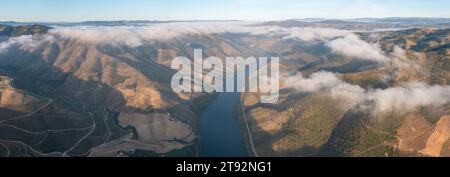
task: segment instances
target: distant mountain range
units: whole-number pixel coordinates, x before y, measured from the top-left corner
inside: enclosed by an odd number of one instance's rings
[[[177,20],[169,21],[147,20],[134,20],[130,21],[124,20],[120,20],[118,21],[94,21],[72,22],[27,22],[5,21],[0,21],[0,24],[3,25],[16,26],[33,25],[37,24],[49,26],[144,26],[152,24],[170,23],[181,22],[224,22],[239,21],[237,20],[203,20],[183,21]]]
[[[344,22],[374,23],[397,24],[422,25],[443,25],[441,24],[450,25],[450,18],[437,18],[415,17],[388,17],[386,18],[366,18],[344,19],[338,19],[316,18],[307,18],[295,19],[281,20],[284,22],[296,22],[315,23],[319,22],[323,23],[330,22]],[[151,24],[163,23],[182,22],[219,22],[236,21],[240,21],[238,20],[174,20],[164,21],[158,20],[120,20],[116,21],[94,21],[72,22],[27,22],[5,21],[0,21],[0,24],[5,25],[15,26],[22,25],[29,25],[38,24],[50,26],[143,26]]]
[[[450,18],[437,18],[417,17],[388,17],[384,18],[364,18],[344,19],[337,19],[317,18],[312,18],[294,19],[290,19],[288,20],[293,20],[305,22],[321,22],[329,20],[346,21],[358,22],[375,23],[407,23],[405,22],[412,23],[418,23],[435,24],[446,23],[450,23]]]
[[[367,18],[345,19],[329,19],[315,18],[297,19],[293,19],[282,21],[273,21],[262,23],[262,25],[271,25],[283,27],[310,27],[329,28],[333,28],[349,30],[368,30],[389,29],[398,28],[396,29],[415,28],[425,27],[446,28],[450,28],[450,18],[424,18],[420,17],[414,18],[410,17],[406,18],[400,17],[392,17],[390,18]]]

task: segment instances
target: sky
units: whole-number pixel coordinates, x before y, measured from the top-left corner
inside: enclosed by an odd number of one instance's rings
[[[254,20],[258,21],[275,20],[281,20],[297,18],[328,18],[343,19],[373,17],[377,18],[386,17],[450,17],[450,0],[0,0],[0,21],[43,22],[69,22],[103,20]]]

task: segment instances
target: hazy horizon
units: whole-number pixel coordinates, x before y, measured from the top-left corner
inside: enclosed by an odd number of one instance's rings
[[[39,20],[35,21],[29,21],[7,20],[0,20],[0,22],[24,23],[50,23],[48,24],[57,23],[72,23],[95,22],[140,22],[138,21],[147,22],[169,22],[167,23],[174,22],[224,22],[228,21],[245,22],[260,22],[277,21],[300,20],[306,20],[304,21],[313,20],[322,21],[331,20],[352,21],[356,21],[366,19],[445,19],[450,20],[450,17],[423,17],[419,16],[415,17],[405,17],[393,16],[391,17],[370,17],[348,18],[325,18],[317,17],[295,18],[284,19],[272,20],[249,20],[227,19],[198,19],[186,20],[172,19],[168,20],[148,19],[119,19],[97,20],[97,19],[77,21],[43,21]]]
[[[435,0],[431,1],[409,0],[344,0],[340,1],[324,0],[313,1],[273,0],[243,0],[245,1],[231,0],[228,1],[222,0],[212,2],[204,0],[196,0],[186,1],[176,0],[171,2],[156,0],[149,1],[141,0],[137,0],[124,2],[116,0],[72,0],[68,1],[48,0],[22,0],[10,1],[0,0],[2,4],[0,17],[0,21],[35,22],[71,22],[94,21],[114,21],[123,20],[127,21],[140,20],[170,21],[221,20],[264,21],[309,18],[344,19],[365,18],[404,17],[450,18],[450,0]]]

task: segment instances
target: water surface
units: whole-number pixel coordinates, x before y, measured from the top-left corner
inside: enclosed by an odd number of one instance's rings
[[[199,155],[203,157],[243,157],[248,156],[245,150],[244,142],[239,124],[234,113],[235,107],[239,100],[240,94],[238,93],[220,93],[217,99],[202,112],[199,118],[200,151]]]

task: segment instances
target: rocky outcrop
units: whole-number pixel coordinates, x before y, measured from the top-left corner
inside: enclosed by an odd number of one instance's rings
[[[421,150],[420,153],[430,156],[437,157],[441,156],[445,156],[449,157],[450,155],[450,116],[445,116],[440,119],[431,135],[428,139],[425,149]]]

